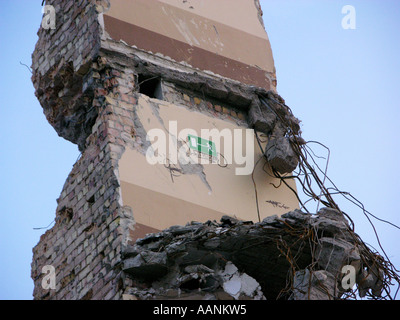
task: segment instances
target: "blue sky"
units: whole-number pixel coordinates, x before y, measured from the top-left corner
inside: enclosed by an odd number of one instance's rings
[[[397,131],[400,114],[400,38],[400,2],[395,0],[356,0],[352,1],[330,0],[261,0],[266,28],[270,38],[277,71],[278,91],[297,117],[302,120],[303,137],[307,140],[318,140],[331,149],[328,175],[341,190],[350,192],[365,205],[366,209],[379,217],[400,225],[400,216],[397,211],[400,193],[398,186],[400,175],[398,169],[400,155]],[[35,96],[28,69],[19,62],[31,65],[31,54],[37,39],[37,32],[42,18],[40,1],[19,0],[15,1],[3,1],[0,23],[1,41],[0,116],[0,166],[2,170],[0,184],[1,221],[0,246],[0,299],[31,299],[33,288],[30,272],[32,250],[45,230],[33,229],[48,226],[55,218],[56,200],[69,173],[79,154],[77,147],[59,137],[46,120]],[[400,268],[399,230],[381,222],[373,220],[384,249],[396,267]],[[356,230],[364,241],[378,248],[373,231],[360,209],[339,198],[335,198],[341,207],[355,220]],[[353,5],[356,10],[356,30],[343,30],[341,23],[344,16],[341,11],[344,5]],[[323,155],[323,149],[314,148],[318,154]]]

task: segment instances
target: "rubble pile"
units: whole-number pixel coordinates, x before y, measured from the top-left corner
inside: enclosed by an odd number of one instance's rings
[[[304,300],[339,299],[345,291],[341,282],[345,274],[341,272],[343,266],[354,266],[356,277],[355,282],[363,291],[371,289],[379,296],[383,284],[378,277],[366,282],[366,273],[371,275],[371,270],[364,266],[362,256],[363,251],[343,214],[333,209],[323,208],[316,214],[306,214],[299,210],[292,211],[280,216],[271,216],[258,223],[243,221],[227,216],[222,217],[220,222],[208,221],[206,223],[192,222],[184,226],[173,226],[161,232],[149,235],[123,248],[123,271],[130,284],[125,291],[125,296],[134,299],[205,299],[213,300],[242,299],[285,299]]]

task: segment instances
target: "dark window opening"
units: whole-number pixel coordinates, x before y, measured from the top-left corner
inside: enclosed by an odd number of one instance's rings
[[[139,92],[148,96],[151,98],[155,98],[161,100],[163,100],[163,96],[162,91],[160,78],[158,77],[151,77],[139,75],[138,81],[139,91]]]

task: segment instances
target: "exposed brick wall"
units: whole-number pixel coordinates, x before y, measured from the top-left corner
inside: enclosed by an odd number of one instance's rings
[[[47,0],[46,4],[54,7],[56,14],[55,24],[56,29],[45,29],[41,27],[38,32],[39,38],[32,56],[32,81],[35,88],[35,93],[43,108],[44,113],[50,124],[54,127],[58,134],[68,140],[78,144],[81,150],[84,148],[83,144],[90,132],[88,128],[94,121],[96,114],[90,110],[91,102],[93,95],[91,88],[92,77],[88,73],[91,63],[99,55],[101,30],[97,12],[99,8],[94,0],[65,1],[55,0]]]
[[[77,144],[82,152],[80,159],[76,162],[64,186],[58,201],[54,226],[43,235],[33,251],[32,276],[35,285],[33,295],[35,299],[107,299],[118,298],[119,272],[118,266],[121,247],[120,226],[119,185],[116,168],[118,156],[110,142],[115,140],[108,124],[108,112],[105,102],[108,96],[116,90],[116,85],[104,59],[99,59],[100,39],[100,27],[96,2],[87,0],[73,1],[48,0],[45,4],[54,6],[56,13],[56,30],[40,28],[38,33],[39,39],[32,57],[33,83],[36,90],[36,95],[42,106],[47,119],[59,135]],[[41,282],[43,278],[42,267],[47,265],[54,266],[56,274],[56,289],[43,289]]]
[[[92,64],[92,71],[95,75],[93,107],[99,108],[99,115],[87,140],[87,146],[79,159],[75,164],[64,186],[59,199],[56,214],[55,225],[41,237],[39,244],[33,249],[32,277],[35,283],[34,299],[119,299],[121,286],[120,257],[121,247],[129,233],[133,220],[130,211],[120,205],[118,170],[118,160],[124,149],[124,143],[121,137],[123,132],[132,132],[132,121],[123,121],[122,116],[129,114],[124,108],[119,106],[119,102],[124,103],[124,96],[118,92],[119,81],[114,75],[121,74],[107,68],[104,57]],[[52,265],[56,271],[56,290],[43,290],[41,283],[44,276],[41,272],[44,265]]]
[[[54,6],[56,13],[56,30],[40,28],[38,32],[39,38],[34,52],[32,56],[33,60],[32,68],[35,73],[45,74],[53,67],[61,62],[73,61],[75,71],[81,70],[82,66],[91,61],[91,57],[95,56],[99,49],[100,33],[95,0],[69,0],[65,1],[53,0],[47,0],[45,4]]]

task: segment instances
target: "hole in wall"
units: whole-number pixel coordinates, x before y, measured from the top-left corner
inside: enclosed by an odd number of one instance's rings
[[[161,81],[159,77],[151,77],[147,76],[139,75],[138,80],[139,92],[148,96],[151,98],[160,99],[158,100],[163,100],[163,96],[162,92]]]
[[[95,202],[95,197],[93,194],[87,201],[91,207]]]
[[[72,208],[69,208],[64,206],[59,212],[59,221],[61,221],[61,224],[68,224],[73,219],[74,213]]]

